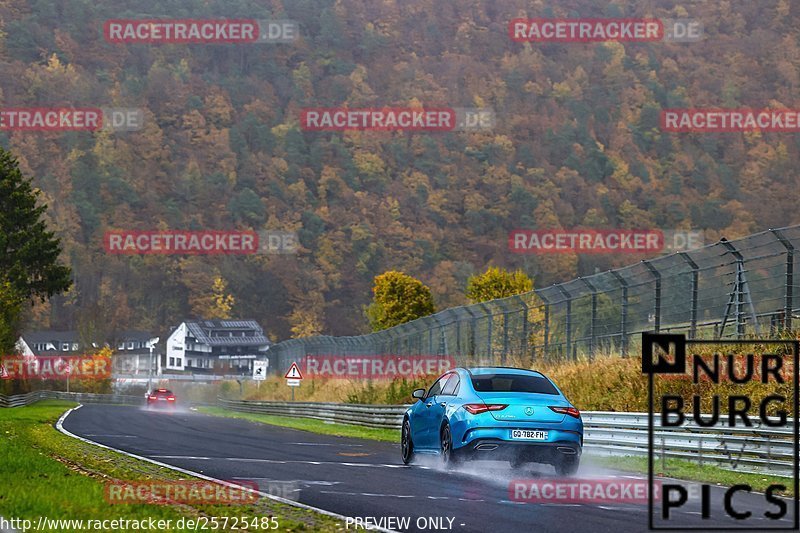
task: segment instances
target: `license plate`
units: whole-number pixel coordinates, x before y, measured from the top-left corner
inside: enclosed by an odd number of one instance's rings
[[[548,432],[540,430],[511,430],[511,438],[515,440],[523,440],[546,441],[548,438]]]

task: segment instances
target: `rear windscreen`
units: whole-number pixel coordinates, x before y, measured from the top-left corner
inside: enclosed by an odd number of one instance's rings
[[[532,375],[500,374],[487,374],[483,375],[473,375],[471,379],[474,388],[476,392],[510,392],[533,393],[550,394],[555,395],[559,394],[556,388],[544,377]]]

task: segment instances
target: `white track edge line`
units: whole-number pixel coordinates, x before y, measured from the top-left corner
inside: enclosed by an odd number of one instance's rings
[[[63,423],[72,412],[84,406],[81,404],[63,413],[56,423],[56,429],[63,434],[81,441],[90,444],[125,455],[132,458],[150,463],[155,465],[202,479],[220,484],[228,487],[255,493],[261,496],[283,504],[312,511],[341,520],[346,520],[350,517],[270,494],[247,487],[232,483],[189,470],[157,461],[149,458],[114,448],[71,433],[63,427]],[[380,531],[384,533],[400,533],[393,530],[383,528],[375,526],[367,528],[376,531]]]

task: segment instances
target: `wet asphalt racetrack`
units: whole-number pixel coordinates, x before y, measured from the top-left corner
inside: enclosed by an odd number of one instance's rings
[[[403,531],[511,532],[567,532],[614,533],[648,530],[648,505],[616,503],[573,504],[553,503],[523,503],[514,501],[508,485],[515,479],[553,478],[555,474],[550,466],[536,465],[520,470],[501,462],[483,461],[469,463],[452,470],[441,469],[434,458],[424,458],[408,467],[401,462],[399,444],[330,436],[233,419],[210,416],[186,410],[152,411],[135,407],[86,405],[68,415],[62,426],[69,432],[104,445],[212,477],[232,481],[248,480],[258,484],[262,491],[345,516],[370,520],[388,529]],[[677,528],[714,526],[733,529],[744,526],[761,530],[777,527],[792,527],[794,503],[786,499],[788,514],[778,522],[764,517],[763,512],[777,509],[760,494],[739,493],[732,499],[737,509],[753,511],[753,518],[739,523],[725,516],[722,501],[723,488],[711,487],[711,520],[702,521],[697,498],[674,511],[668,526]],[[585,456],[576,478],[617,476],[622,479],[643,478],[592,466],[590,457]],[[343,529],[356,530],[353,524],[342,524]]]

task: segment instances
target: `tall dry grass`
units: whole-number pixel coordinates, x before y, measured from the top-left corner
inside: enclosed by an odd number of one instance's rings
[[[641,357],[612,357],[535,366],[535,370],[541,371],[553,380],[576,407],[582,410],[640,412],[648,410],[648,377],[641,372]],[[301,386],[294,388],[294,401],[333,402],[375,404],[403,404],[412,402],[411,393],[415,388],[429,388],[436,376],[426,378],[383,380],[304,379]],[[726,380],[718,385],[706,380],[694,385],[689,379],[669,379],[655,377],[655,390],[657,397],[664,394],[677,395],[684,399],[686,412],[691,412],[693,395],[701,397],[701,411],[710,413],[713,395],[720,396],[720,412],[728,412],[727,400],[730,395],[747,395],[753,403],[750,413],[757,413],[759,403],[768,395],[778,393],[786,397],[788,406],[793,402],[792,368],[786,368],[784,384],[751,382],[745,385],[734,384]],[[286,401],[291,399],[292,390],[283,378],[271,377],[261,383],[245,382],[241,385],[233,382],[205,386],[202,392],[203,400],[212,401],[218,396],[245,400]],[[198,389],[185,392],[185,396],[200,401]],[[527,368],[532,366],[518,361],[508,361],[506,365]],[[707,350],[700,354],[707,358],[711,356],[711,351]],[[772,404],[769,414],[774,414],[777,406]]]

